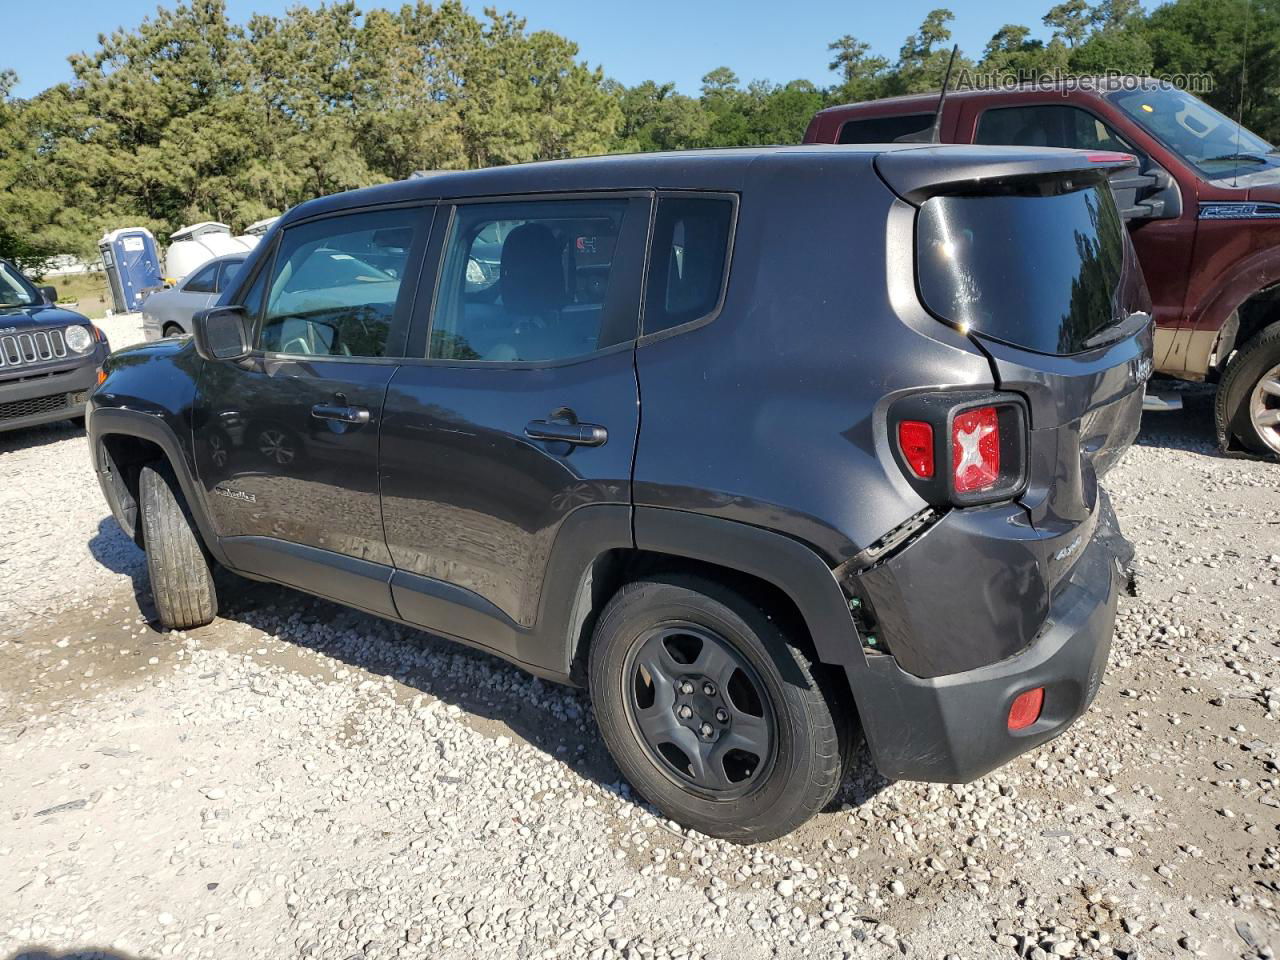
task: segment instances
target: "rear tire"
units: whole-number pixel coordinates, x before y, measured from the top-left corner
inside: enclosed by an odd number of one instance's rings
[[[1218,389],[1216,413],[1220,435],[1228,440],[1233,436],[1248,449],[1256,453],[1280,457],[1280,321],[1265,328],[1242,347],[1230,362]]]
[[[139,497],[143,539],[153,596],[161,626],[167,630],[182,630],[208,625],[217,613],[217,601],[211,562],[205,551],[172,472],[166,467],[142,466],[139,478]]]
[[[669,574],[627,584],[608,604],[593,635],[589,665],[590,691],[596,717],[609,750],[627,780],[665,816],[708,835],[742,843],[770,840],[794,830],[828,804],[839,789],[852,738],[846,712],[834,707],[835,693],[823,690],[813,659],[792,644],[774,619],[739,594],[711,580]],[[680,712],[691,704],[691,716]]]

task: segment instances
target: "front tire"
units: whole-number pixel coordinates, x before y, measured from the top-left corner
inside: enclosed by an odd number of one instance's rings
[[[834,708],[834,694],[824,690],[812,659],[790,642],[777,621],[739,594],[715,582],[692,576],[657,576],[624,586],[604,610],[592,640],[589,667],[590,696],[607,746],[628,781],[666,816],[707,835],[744,843],[769,840],[790,832],[822,809],[838,791],[851,740],[847,714]]]
[[[208,625],[217,613],[217,601],[211,562],[202,545],[193,521],[170,469],[148,465],[142,467],[139,477],[139,497],[144,546],[153,596],[161,626],[167,630],[182,630]]]
[[[1272,323],[1244,345],[1230,362],[1219,386],[1216,410],[1220,435],[1228,439],[1233,436],[1253,452],[1280,457],[1280,323]]]

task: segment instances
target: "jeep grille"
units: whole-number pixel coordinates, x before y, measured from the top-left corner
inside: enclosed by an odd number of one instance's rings
[[[56,329],[52,330],[6,334],[0,337],[0,369],[5,369],[52,360],[65,358],[68,352],[62,332]]]

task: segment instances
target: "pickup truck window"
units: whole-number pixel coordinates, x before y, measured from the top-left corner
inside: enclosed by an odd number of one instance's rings
[[[1068,355],[1102,344],[1099,334],[1122,319],[1114,302],[1124,266],[1125,232],[1111,192],[1101,175],[1084,180],[1060,178],[1012,182],[980,192],[932,197],[922,205],[917,222],[917,273],[923,302],[936,315],[988,337],[1042,353]]]
[[[935,112],[903,115],[881,116],[847,121],[840,129],[837,142],[844,144],[865,144],[898,142],[904,138],[917,136],[930,129],[934,124]]]
[[[409,268],[408,253],[421,222],[421,210],[397,209],[336,216],[301,224],[285,231],[276,257],[258,343],[263,351],[298,355],[383,357],[402,280]]]
[[[1109,95],[1109,99],[1155,137],[1210,177],[1225,177],[1238,167],[1266,166],[1278,162],[1272,145],[1190,94],[1172,87],[1121,91]]]
[[[463,204],[457,207],[444,257],[428,350],[428,358],[501,362],[548,361],[593,353],[598,347],[615,250],[628,201],[624,199]]]
[[[1031,105],[989,109],[981,115],[974,143],[990,145],[1040,146],[1135,153],[1133,148],[1090,112],[1076,107],[1061,105]]]

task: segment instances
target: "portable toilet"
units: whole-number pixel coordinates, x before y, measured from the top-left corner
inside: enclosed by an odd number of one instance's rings
[[[203,222],[182,228],[171,235],[165,263],[165,278],[171,283],[177,283],[215,257],[251,250],[257,241],[250,238],[233,237],[227,225],[215,222]]]
[[[108,277],[116,313],[126,313],[138,310],[146,296],[151,290],[162,285],[156,241],[150,231],[141,227],[126,227],[107,233],[99,242],[100,253]]]

